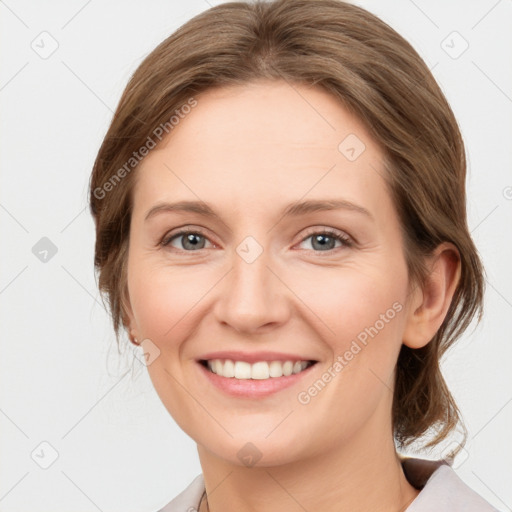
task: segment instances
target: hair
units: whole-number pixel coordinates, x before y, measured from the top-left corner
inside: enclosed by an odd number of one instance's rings
[[[410,281],[422,286],[429,275],[425,260],[441,242],[448,241],[455,245],[460,255],[460,278],[444,322],[431,341],[419,350],[402,345],[396,366],[392,418],[394,437],[399,447],[404,447],[433,431],[433,436],[423,447],[434,447],[461,423],[465,435],[455,453],[464,446],[467,436],[458,408],[440,372],[441,357],[477,315],[480,321],[483,305],[484,271],[467,226],[465,185],[466,165],[464,144],[454,115],[446,99],[427,66],[410,44],[386,23],[364,9],[339,0],[257,0],[253,2],[231,2],[218,5],[194,17],[157,46],[136,69],[123,93],[93,166],[89,191],[90,208],[96,225],[95,268],[99,275],[99,292],[107,299],[117,341],[121,327],[126,328],[127,260],[135,172],[137,162],[133,157],[164,128],[169,133],[169,120],[203,91],[222,86],[239,86],[261,80],[279,80],[321,88],[334,96],[351,113],[361,120],[383,152],[387,183],[399,217],[404,237],[404,249]]]

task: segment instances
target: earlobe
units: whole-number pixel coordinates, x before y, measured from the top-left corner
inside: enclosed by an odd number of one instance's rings
[[[411,295],[411,299],[409,303],[407,323],[403,336],[403,342],[406,346],[416,349],[427,345],[439,329],[445,318],[460,279],[461,268],[460,255],[456,247],[447,241],[438,246],[429,260],[430,274],[426,277],[424,285],[420,290],[419,286]]]

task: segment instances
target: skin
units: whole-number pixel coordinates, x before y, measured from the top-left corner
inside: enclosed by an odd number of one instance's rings
[[[320,89],[278,82],[257,82],[248,85],[210,90],[196,97],[198,104],[163,142],[146,157],[137,170],[128,259],[128,298],[125,321],[132,337],[158,348],[160,354],[147,366],[152,382],[165,407],[182,429],[196,441],[208,497],[209,511],[395,511],[404,510],[419,493],[405,478],[393,441],[391,417],[395,365],[402,342],[416,349],[428,343],[444,319],[460,275],[457,251],[449,244],[441,245],[430,260],[432,274],[423,289],[413,285],[408,277],[399,220],[383,176],[382,153],[361,122],[342,107],[336,99]],[[276,351],[290,352],[319,361],[307,376],[294,386],[262,399],[232,398],[210,384],[195,359],[211,350]],[[403,307],[308,404],[298,403],[298,393],[308,389],[347,349],[360,332],[371,326],[397,302]],[[365,208],[370,215],[347,209],[314,212],[287,218],[280,213],[290,203],[314,199],[343,199]],[[161,212],[145,220],[146,213],[158,202],[199,199],[211,205],[221,221],[189,212]],[[351,133],[365,144],[365,150],[352,162],[337,147]],[[264,252],[248,264],[235,250],[247,236],[253,237]],[[185,237],[174,238],[166,248],[159,243],[185,226],[199,232],[198,249],[190,248]],[[349,238],[350,245],[334,240],[323,250],[312,235],[322,233],[327,227]],[[250,441],[262,456],[253,467],[246,467],[236,454]]]

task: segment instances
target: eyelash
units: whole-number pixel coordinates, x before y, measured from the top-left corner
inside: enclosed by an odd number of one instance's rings
[[[306,240],[314,235],[325,235],[333,239],[342,243],[343,247],[334,248],[323,251],[316,251],[312,249],[311,251],[319,254],[324,253],[330,254],[337,249],[347,248],[353,246],[353,241],[346,235],[331,228],[327,228],[322,230],[314,230],[309,232],[299,243],[302,243]],[[198,235],[208,240],[208,238],[199,230],[191,228],[185,228],[178,232],[164,237],[160,243],[161,246],[165,247],[169,247],[170,243],[175,239],[188,234],[193,234]],[[201,251],[187,251],[187,250],[172,248],[179,252],[184,252],[191,253]]]

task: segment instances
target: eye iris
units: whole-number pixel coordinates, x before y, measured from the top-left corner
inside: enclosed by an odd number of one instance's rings
[[[199,238],[203,238],[199,235],[194,233],[190,233],[182,236],[184,240],[183,247],[187,249],[187,243],[193,244],[190,246],[194,249],[197,249],[199,244],[197,241]],[[204,246],[204,242],[203,240],[203,244]],[[198,247],[201,248],[203,247]]]
[[[315,242],[319,242],[320,244],[319,248],[322,250],[328,250],[334,248],[334,246],[330,246],[336,241],[333,237],[323,234],[318,234],[313,237],[313,247],[315,247]],[[326,239],[329,242],[333,243],[331,244],[326,243]]]

